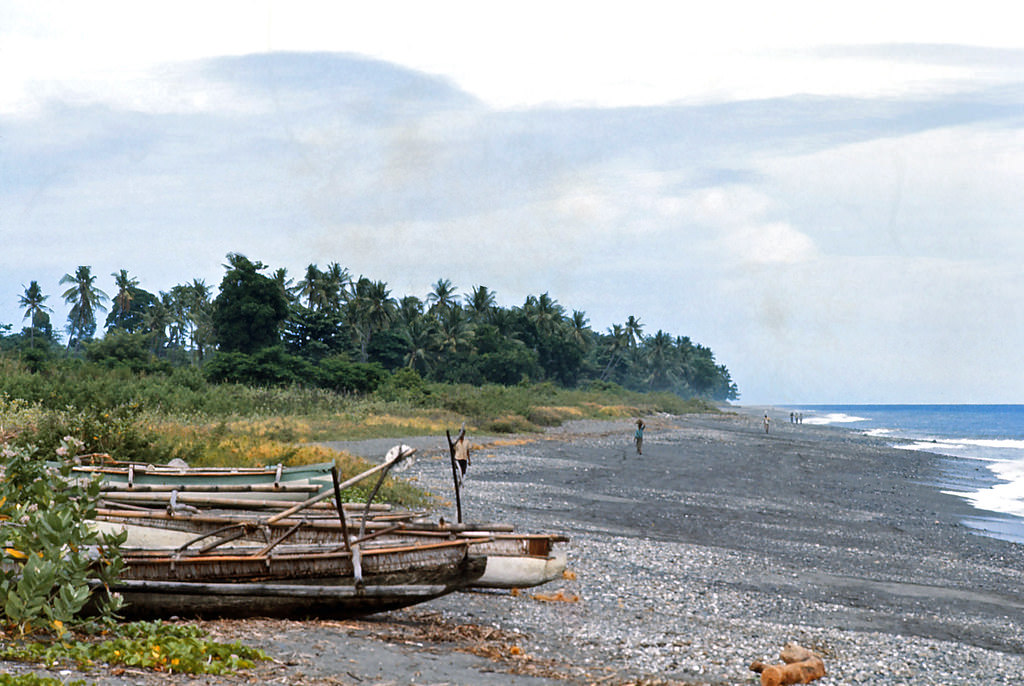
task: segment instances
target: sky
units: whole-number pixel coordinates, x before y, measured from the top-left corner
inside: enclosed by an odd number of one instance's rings
[[[1024,37],[1003,2],[974,2],[947,10],[924,2],[719,2],[713,3],[473,2],[63,2],[0,0],[0,324],[26,325],[17,300],[31,280],[39,281],[58,327],[67,321],[59,278],[89,264],[100,288],[114,294],[112,273],[125,269],[153,293],[200,278],[217,291],[228,253],[237,252],[301,279],[307,265],[337,262],[353,273],[388,282],[394,296],[427,296],[437,279],[449,279],[461,294],[485,284],[506,308],[545,292],[569,310],[582,310],[599,333],[637,316],[650,336],[660,330],[710,347],[738,384],[741,404],[1024,402],[1024,229]]]

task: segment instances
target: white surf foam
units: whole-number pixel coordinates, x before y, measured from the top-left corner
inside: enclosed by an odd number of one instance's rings
[[[808,416],[803,419],[803,423],[815,425],[824,425],[846,423],[851,423],[863,421],[867,421],[867,418],[847,414],[839,412],[822,415],[814,415]]]

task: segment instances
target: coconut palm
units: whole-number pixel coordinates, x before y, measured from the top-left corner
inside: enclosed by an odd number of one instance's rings
[[[368,347],[374,333],[384,329],[394,318],[396,305],[385,282],[381,281],[375,282],[361,276],[354,287],[354,295],[349,302],[349,319],[358,337],[361,361],[366,362],[368,358]]]
[[[144,327],[151,335],[154,354],[160,354],[163,350],[167,341],[167,333],[172,324],[171,315],[162,298],[155,299],[151,306],[147,309],[143,317]]]
[[[458,306],[456,298],[456,288],[449,279],[439,279],[434,285],[433,290],[428,295],[426,299],[430,305],[429,312],[435,314],[442,310],[451,309]]]
[[[322,309],[325,303],[324,291],[323,286],[325,282],[324,275],[315,264],[308,264],[305,275],[297,284],[297,292],[299,296],[306,299],[306,307],[315,311]]]
[[[398,304],[396,312],[396,319],[404,326],[408,326],[414,322],[422,318],[424,314],[423,303],[418,297],[409,295],[402,297]]]
[[[419,316],[406,323],[400,334],[406,345],[406,351],[404,359],[405,366],[416,371],[422,375],[426,374],[429,368],[430,356],[436,336],[436,328],[434,322],[427,317]]]
[[[296,297],[296,288],[294,285],[294,280],[289,277],[287,273],[287,269],[282,267],[277,269],[270,278],[276,283],[280,290],[286,301],[290,303],[294,301]]]
[[[438,348],[443,351],[454,353],[468,345],[473,330],[467,319],[465,312],[462,308],[451,308],[443,311],[437,322],[436,340]]]
[[[186,285],[187,291],[187,305],[186,310],[190,325],[191,347],[199,361],[203,360],[206,347],[213,343],[211,310],[212,312],[211,290],[202,279],[194,279],[191,283]]]
[[[80,346],[81,341],[92,337],[96,329],[96,311],[105,311],[104,301],[109,301],[109,297],[101,290],[95,286],[95,276],[91,274],[91,266],[79,266],[74,276],[66,274],[60,279],[60,284],[74,284],[61,295],[66,303],[72,306],[68,317],[69,349],[73,342],[76,347]]]
[[[326,287],[329,305],[333,311],[340,311],[342,304],[346,303],[353,295],[353,286],[351,273],[337,262],[331,262],[323,274],[326,281]]]
[[[678,367],[676,363],[677,352],[671,336],[660,329],[656,334],[645,340],[644,348],[645,358],[649,372],[648,383],[650,388],[656,390],[663,390],[669,388],[676,380]]]
[[[639,319],[630,314],[625,324],[624,329],[628,338],[630,348],[636,348],[643,340],[643,326]]]
[[[584,311],[573,310],[572,316],[569,321],[571,339],[577,343],[586,347],[590,341],[590,331],[588,326],[589,322]]]
[[[463,297],[472,321],[485,322],[489,320],[493,311],[496,306],[496,294],[485,286],[475,286],[469,295]]]
[[[623,351],[627,349],[629,345],[629,337],[627,331],[620,325],[614,323],[609,330],[605,342],[606,347],[609,354],[609,360],[601,376],[602,381],[607,379],[613,366],[621,359]]]
[[[558,324],[562,322],[564,317],[564,308],[546,292],[538,296],[528,296],[523,309],[538,331],[543,334],[549,334],[554,331]]]
[[[20,298],[19,304],[24,310],[25,314],[23,319],[30,318],[30,343],[34,343],[34,333],[37,326],[37,321],[42,321],[42,317],[48,312],[53,310],[44,304],[48,297],[44,295],[37,281],[32,280]]]
[[[124,329],[126,320],[130,312],[132,302],[135,296],[134,290],[138,288],[138,278],[130,277],[126,269],[122,269],[110,275],[114,278],[117,291],[113,299],[113,325]]]

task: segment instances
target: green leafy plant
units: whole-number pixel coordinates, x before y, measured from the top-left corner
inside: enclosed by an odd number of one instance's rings
[[[119,548],[126,535],[101,535],[89,527],[88,522],[94,518],[99,491],[99,481],[80,482],[71,478],[71,460],[65,459],[48,463],[35,449],[5,446],[2,451],[4,476],[0,481],[0,533],[3,543],[0,558],[0,606],[3,623],[16,634],[23,635],[44,631],[63,636],[69,625],[75,623],[91,597],[90,582],[109,587],[123,569]],[[94,607],[102,619],[111,619],[120,607],[120,598],[111,594],[101,594]],[[81,442],[67,436],[54,457],[65,458],[81,447]]]
[[[0,673],[0,686],[85,686],[86,682],[82,680],[65,681],[49,677],[40,676],[33,673],[17,674]]]
[[[69,640],[50,642],[27,642],[10,644],[0,647],[0,659],[53,666],[63,664],[73,664],[80,668],[92,668],[100,665],[133,667],[169,673],[208,674],[228,674],[254,667],[257,662],[271,659],[262,650],[246,646],[238,642],[222,643],[208,640],[206,632],[194,625],[176,624],[155,621],[123,624],[116,627],[114,636],[101,641]]]

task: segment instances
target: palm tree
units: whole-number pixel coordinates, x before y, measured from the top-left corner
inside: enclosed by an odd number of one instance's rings
[[[424,313],[422,301],[417,296],[407,295],[400,300],[396,311],[396,319],[405,326],[409,326],[414,322],[422,318]]]
[[[293,284],[293,279],[289,278],[287,274],[287,269],[283,267],[276,269],[271,278],[278,286],[286,301],[290,303],[294,301],[296,288]]]
[[[648,381],[650,388],[656,390],[667,389],[672,383],[676,374],[673,373],[674,361],[676,350],[671,336],[660,329],[656,334],[645,341],[645,357],[650,373]]]
[[[94,284],[96,277],[92,275],[90,266],[79,266],[74,276],[66,274],[60,279],[60,284],[73,284],[71,288],[67,289],[62,296],[67,304],[71,305],[71,310],[68,317],[69,347],[74,343],[77,349],[83,339],[91,338],[96,328],[96,311],[106,311],[102,303],[109,300],[108,296]]]
[[[352,297],[353,282],[349,271],[336,262],[331,262],[323,274],[326,281],[325,288],[329,305],[333,311],[339,312],[342,305]]]
[[[307,268],[304,278],[297,283],[297,295],[306,299],[306,305],[310,310],[319,311],[325,308],[329,301],[326,288],[327,282],[324,273],[314,264],[309,264]]]
[[[632,348],[636,348],[643,340],[643,326],[637,317],[630,315],[628,318],[624,328],[629,340],[629,346]]]
[[[402,330],[401,335],[406,345],[407,349],[404,359],[405,366],[423,375],[428,371],[430,356],[430,350],[435,339],[436,331],[434,322],[427,317],[419,316],[406,323]]]
[[[572,316],[569,322],[571,339],[583,346],[586,347],[590,340],[590,331],[588,327],[589,321],[584,311],[573,310]]]
[[[465,311],[460,308],[445,309],[438,320],[436,333],[438,349],[454,353],[468,344],[472,332],[472,328],[466,318]]]
[[[185,306],[183,301],[178,297],[181,292],[182,286],[174,286],[170,292],[160,292],[160,301],[167,318],[167,344],[169,348],[182,347],[188,323],[185,314]]]
[[[620,325],[614,324],[608,331],[608,335],[605,340],[609,356],[609,360],[601,376],[602,381],[607,379],[612,368],[619,360],[623,350],[629,347],[629,337],[627,331]]]
[[[385,282],[381,281],[375,282],[361,276],[355,286],[354,295],[349,302],[349,318],[359,339],[361,362],[368,361],[368,347],[374,333],[384,329],[394,318],[396,305]]]
[[[113,299],[114,309],[114,315],[113,324],[123,329],[127,317],[130,311],[132,302],[135,296],[133,291],[138,287],[139,282],[137,278],[130,277],[126,269],[122,269],[117,272],[110,275],[115,278],[115,285],[118,290]]]
[[[564,313],[564,308],[546,292],[537,297],[528,296],[523,308],[525,312],[532,321],[540,333],[549,334],[563,321]]]
[[[192,348],[196,353],[200,362],[203,358],[206,346],[212,344],[212,323],[211,312],[212,308],[211,289],[202,279],[193,279],[192,283],[188,285],[190,291],[188,312],[192,327]]]
[[[488,321],[496,305],[496,294],[485,286],[475,286],[469,295],[463,296],[472,320],[477,321]]]
[[[19,301],[20,307],[24,308],[25,314],[23,319],[30,318],[30,344],[34,344],[34,332],[37,327],[37,320],[41,320],[42,316],[47,312],[52,312],[52,309],[44,304],[48,297],[44,295],[37,281],[33,280],[25,290]]]
[[[152,305],[145,313],[143,319],[145,329],[152,334],[153,353],[159,355],[167,340],[167,331],[172,323],[170,314],[162,299],[156,299]]]
[[[429,312],[434,314],[441,310],[451,309],[457,306],[456,293],[456,288],[449,279],[440,279],[434,284],[433,289],[426,299],[430,305]]]

